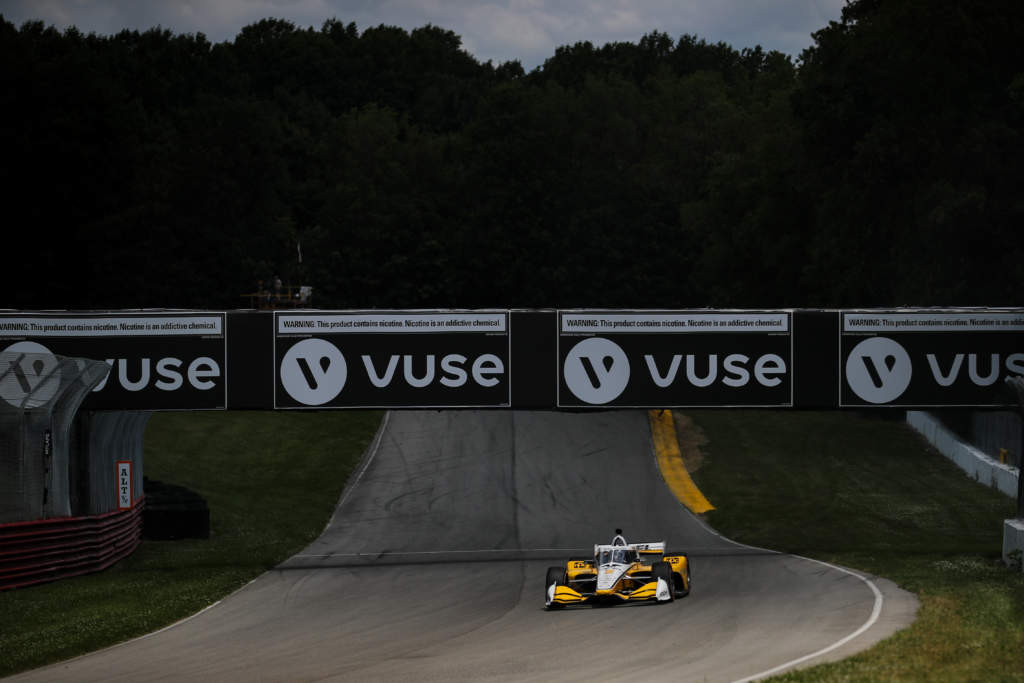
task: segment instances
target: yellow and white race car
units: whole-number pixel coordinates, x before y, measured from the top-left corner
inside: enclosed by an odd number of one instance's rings
[[[665,553],[665,542],[627,543],[618,528],[610,545],[594,545],[594,558],[572,558],[563,566],[550,567],[547,571],[545,586],[545,606],[549,609],[558,609],[567,605],[651,601],[664,603],[689,594],[691,585],[688,557],[683,553]]]

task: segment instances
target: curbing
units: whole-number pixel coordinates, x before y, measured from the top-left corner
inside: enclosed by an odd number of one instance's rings
[[[715,509],[695,484],[686,469],[676,433],[674,418],[670,410],[648,410],[656,462],[663,479],[677,499],[694,514],[701,514]]]
[[[1002,464],[971,445],[963,442],[953,433],[928,413],[923,411],[907,411],[906,421],[938,450],[978,482],[992,487],[1013,498],[1017,496],[1018,468]]]
[[[939,451],[977,481],[990,486],[1011,497],[1016,499],[1019,473],[1018,469],[998,462],[970,444],[965,443],[933,417],[924,411],[907,411],[907,422],[920,433]],[[1007,518],[1004,522],[1003,545],[1002,554],[1004,563],[1010,566],[1019,565],[1020,555],[1011,558],[1011,554],[1024,552],[1024,520]]]

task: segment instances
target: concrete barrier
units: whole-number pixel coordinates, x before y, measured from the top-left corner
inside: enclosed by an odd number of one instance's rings
[[[1024,571],[1024,562],[1021,561],[1024,556],[1024,520],[1020,519],[1009,519],[1004,521],[1003,546],[1003,562],[1012,567],[1015,566]]]
[[[1019,472],[1018,468],[1003,464],[990,457],[972,445],[961,441],[959,437],[927,412],[921,411],[907,411],[907,422],[927,439],[937,450],[955,463],[970,476],[980,483],[993,487],[1010,497],[1016,498]]]
[[[973,446],[964,442],[954,433],[949,430],[936,419],[924,411],[907,411],[907,422],[927,439],[933,446],[977,481],[990,486],[1013,498],[1017,496],[1019,469],[999,462],[988,456]],[[1024,553],[1024,519],[1006,519],[1004,525],[1002,558],[1008,566],[1024,567],[1021,558]]]

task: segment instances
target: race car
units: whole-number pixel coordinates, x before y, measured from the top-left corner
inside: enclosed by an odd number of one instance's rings
[[[665,542],[627,543],[620,529],[616,529],[612,543],[607,545],[594,545],[594,558],[572,558],[563,566],[550,567],[547,571],[545,586],[545,607],[551,610],[574,604],[612,604],[628,602],[653,601],[664,603],[689,594],[691,585],[689,561],[685,553],[665,553]]]

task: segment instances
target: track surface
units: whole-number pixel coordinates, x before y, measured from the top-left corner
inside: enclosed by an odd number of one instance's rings
[[[654,464],[646,412],[562,413],[424,411],[392,413],[372,459],[346,492],[328,529],[309,548],[209,610],[157,634],[24,675],[17,680],[120,681],[195,680],[617,680],[738,680],[824,649],[862,628],[879,602],[868,583],[846,572],[804,559],[739,546],[711,532],[683,508],[664,485]],[[618,525],[632,541],[667,540],[669,548],[689,551],[693,568],[693,594],[672,604],[543,610],[544,569],[609,538]],[[913,597],[876,578],[885,596],[880,617],[866,632],[826,656],[833,659],[863,648],[911,622],[916,605]]]

